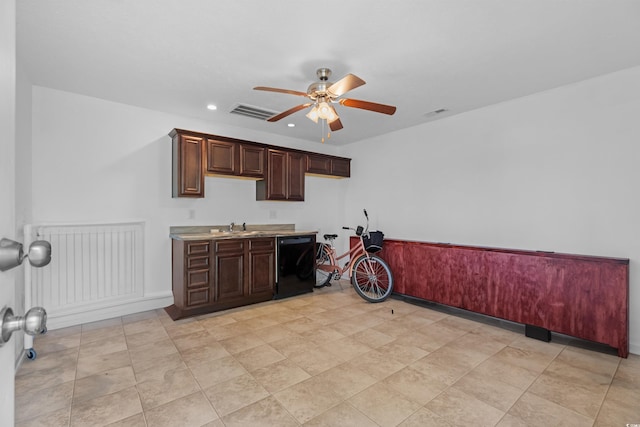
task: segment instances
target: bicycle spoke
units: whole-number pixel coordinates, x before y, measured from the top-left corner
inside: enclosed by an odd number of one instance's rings
[[[320,288],[318,287],[330,286],[330,283],[332,275],[332,268],[330,268],[331,262],[330,258],[325,249],[324,246],[320,246],[316,254],[316,283],[313,287]]]
[[[357,292],[365,299],[371,302],[377,302],[384,301],[392,292],[393,283],[391,273],[388,267],[383,260],[375,256],[361,257],[354,265],[352,276],[352,283]]]

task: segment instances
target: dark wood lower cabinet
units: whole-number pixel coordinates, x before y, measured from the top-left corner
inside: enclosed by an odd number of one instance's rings
[[[235,299],[242,298],[245,294],[246,260],[245,251],[246,243],[245,239],[227,240],[215,241],[214,270],[215,298],[214,303],[222,303]]]
[[[629,349],[629,259],[624,259],[531,251],[490,248],[386,239],[380,256],[388,262],[395,278],[394,293],[463,309],[611,346],[616,349],[621,357],[627,357]]]
[[[211,240],[194,241],[172,240],[172,287],[175,303],[165,309],[173,320],[182,318],[270,300],[273,296],[275,281],[275,238]]]
[[[249,240],[248,281],[248,294],[252,296],[257,295],[266,294],[273,295],[275,284],[275,239],[253,239]]]

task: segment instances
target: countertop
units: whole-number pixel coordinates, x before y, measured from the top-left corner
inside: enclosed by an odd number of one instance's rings
[[[253,238],[272,237],[314,235],[319,231],[301,230],[295,230],[294,226],[290,224],[283,224],[281,225],[247,225],[246,230],[228,231],[228,227],[222,226],[175,227],[171,227],[169,238],[176,240],[220,240],[244,238]],[[218,230],[213,232],[210,230]]]

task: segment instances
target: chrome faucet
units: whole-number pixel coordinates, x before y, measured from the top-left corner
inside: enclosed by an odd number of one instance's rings
[[[235,223],[233,222],[231,222],[229,227],[229,231],[231,232],[235,231],[234,230]]]

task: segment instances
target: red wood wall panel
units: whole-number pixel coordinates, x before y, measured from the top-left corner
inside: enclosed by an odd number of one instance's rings
[[[396,240],[385,240],[384,249],[378,254],[389,263],[395,279],[394,292],[520,323],[538,326],[556,332],[609,345],[617,349],[621,357],[628,356],[628,259],[611,258],[541,252],[465,246]]]

